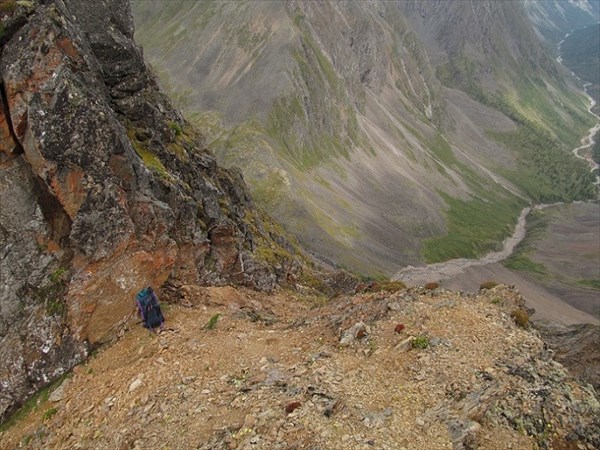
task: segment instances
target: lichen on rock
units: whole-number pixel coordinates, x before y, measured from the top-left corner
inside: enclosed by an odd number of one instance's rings
[[[0,114],[0,196],[2,203],[0,218],[0,340],[0,371],[3,395],[0,399],[0,418],[35,391],[85,358],[91,348],[116,336],[116,327],[132,310],[133,294],[143,286],[183,283],[243,284],[271,290],[280,276],[252,254],[254,236],[244,218],[253,206],[240,174],[219,168],[200,135],[193,131],[162,92],[144,62],[141,50],[133,40],[133,23],[129,3],[118,0],[55,0],[40,2],[16,2],[15,8],[0,12],[3,28],[0,70],[2,90]],[[51,274],[62,269],[61,289],[46,289]]]

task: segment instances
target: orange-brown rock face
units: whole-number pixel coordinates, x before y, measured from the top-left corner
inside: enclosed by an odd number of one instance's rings
[[[180,281],[199,283],[240,283],[271,289],[275,280],[274,271],[252,257],[253,236],[243,219],[251,203],[240,175],[220,169],[200,139],[158,89],[133,39],[133,25],[128,2],[117,0],[58,0],[20,4],[0,18],[4,29],[0,61],[1,92],[0,119],[0,378],[3,394],[0,398],[0,419],[28,395],[85,358],[90,347],[113,337],[119,323],[133,311],[135,293],[144,286],[176,285]]]

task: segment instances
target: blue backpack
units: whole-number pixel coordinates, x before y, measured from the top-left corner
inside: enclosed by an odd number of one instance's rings
[[[159,327],[164,323],[164,319],[157,297],[150,286],[139,291],[136,296],[136,300],[142,319],[145,328],[152,329]]]

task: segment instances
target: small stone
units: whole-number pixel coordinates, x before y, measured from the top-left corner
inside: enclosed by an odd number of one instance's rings
[[[364,338],[368,333],[365,324],[362,322],[358,322],[350,328],[344,332],[342,337],[340,340],[340,346],[348,346],[353,342],[358,339]]]
[[[142,378],[137,378],[130,384],[129,389],[129,393],[130,393],[141,387],[143,383],[141,379]]]
[[[396,302],[389,302],[387,306],[389,310],[394,311],[399,311],[401,310],[401,306],[400,303]]]
[[[192,375],[193,376],[187,376],[182,378],[182,384],[186,385],[191,383],[195,381],[197,377]]]
[[[421,417],[417,417],[415,421],[416,424],[421,427],[425,426],[425,422]]]
[[[61,385],[54,390],[47,399],[52,402],[56,402],[61,401],[64,397],[64,391],[65,387],[69,385],[69,379],[65,379],[61,384]]]

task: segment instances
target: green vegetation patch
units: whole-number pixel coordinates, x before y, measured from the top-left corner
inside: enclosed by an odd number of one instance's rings
[[[594,144],[592,148],[592,158],[595,163],[600,164],[600,131],[598,131],[595,135],[593,139],[594,139]]]
[[[424,335],[419,335],[414,337],[411,343],[413,349],[425,349],[429,347],[429,340],[428,336]]]
[[[51,384],[40,390],[32,396],[2,424],[0,424],[0,433],[6,431],[26,418],[30,413],[38,411],[40,407],[44,406],[48,401],[50,394],[61,385],[66,378],[70,378],[73,374],[69,372],[69,373],[63,375]],[[56,412],[56,411],[48,413],[48,409],[43,412],[43,420],[46,420],[46,414],[49,414],[49,418],[53,416]],[[51,410],[56,408],[50,408]]]
[[[504,265],[508,268],[514,270],[520,271],[524,271],[535,274],[540,275],[548,275],[548,270],[543,264],[532,261],[529,257],[523,254],[517,254],[519,255],[514,255],[504,261]]]
[[[166,178],[169,175],[165,167],[160,160],[157,155],[156,155],[144,145],[144,143],[139,141],[135,136],[135,130],[131,128],[128,132],[131,144],[138,155],[142,160],[144,164],[149,169],[157,173],[162,177]]]
[[[440,193],[449,208],[446,214],[448,233],[443,236],[429,239],[424,242],[422,253],[428,263],[440,262],[457,258],[477,258],[491,251],[496,251],[500,249],[504,238],[511,234],[520,212],[524,205],[522,200],[515,198],[505,200],[489,196],[488,198],[476,197],[470,200],[462,200],[451,197],[444,193]]]
[[[157,173],[162,176],[166,176],[167,172],[165,167],[160,160],[157,155],[152,152],[143,146],[136,142],[134,145],[136,152],[140,157],[146,166],[151,170]]]
[[[556,81],[550,88],[546,82],[534,74],[522,77],[516,85],[494,93],[484,90],[477,81],[478,65],[464,56],[459,56],[437,69],[437,76],[445,85],[463,90],[473,99],[506,115],[519,126],[516,130],[508,132],[488,131],[488,136],[514,152],[519,164],[514,169],[498,168],[500,174],[514,183],[536,203],[549,203],[559,201],[569,201],[593,198],[595,191],[593,184],[594,179],[585,162],[577,159],[570,153],[570,149],[578,145],[582,134],[593,124],[592,117],[586,112],[585,97],[573,95],[573,91]]]
[[[57,408],[55,408],[53,407],[48,409],[43,413],[42,418],[42,419],[44,422],[48,420],[54,416],[58,411]]]
[[[574,157],[563,145],[538,128],[532,126],[520,127],[514,131],[502,133],[488,131],[488,135],[498,142],[515,151],[518,157],[519,164],[517,169],[499,169],[500,173],[512,181],[537,203],[551,203],[559,201],[566,202],[593,198],[595,194],[594,178],[589,169],[587,163]]]
[[[596,85],[600,84],[600,70],[597,69],[600,67],[600,47],[598,44],[598,37],[600,33],[600,24],[594,24],[580,30],[577,30],[564,40],[561,46],[561,54],[563,58],[563,63],[581,78]]]
[[[205,327],[208,330],[213,330],[216,326],[221,316],[221,315],[219,312],[211,317]]]
[[[578,281],[577,284],[585,288],[590,288],[596,290],[600,290],[600,279],[584,279]]]

